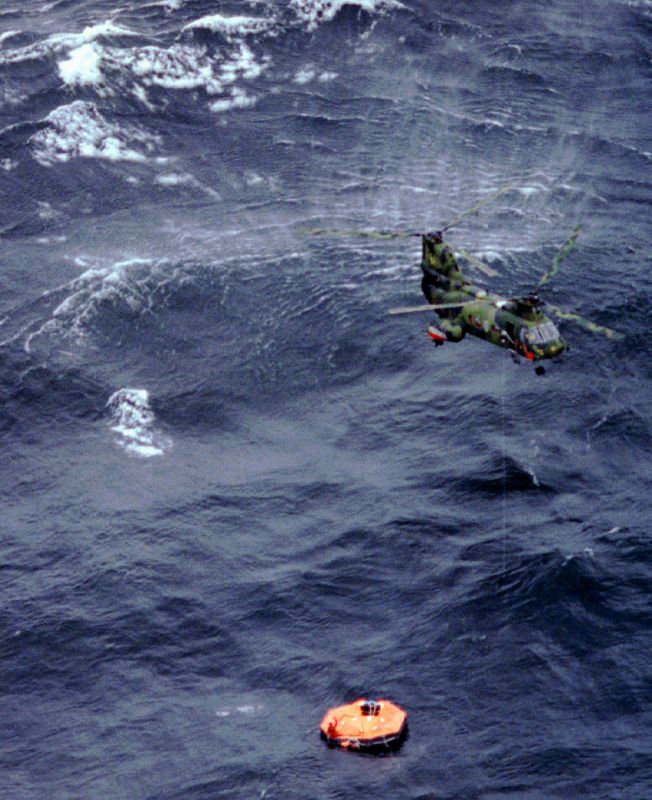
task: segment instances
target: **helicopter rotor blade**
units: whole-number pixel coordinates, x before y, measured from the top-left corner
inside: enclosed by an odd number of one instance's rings
[[[379,230],[349,229],[319,228],[305,229],[305,233],[312,235],[339,236],[352,236],[379,239],[390,239],[416,237],[421,236],[419,232],[405,231]]]
[[[309,235],[322,236],[351,236],[378,239],[392,239],[418,237],[422,236],[420,232],[409,231],[350,229],[318,228],[304,229],[304,232]],[[465,250],[457,248],[454,244],[449,243],[452,249],[472,265],[489,277],[497,277],[499,273]]]
[[[551,266],[541,277],[537,286],[536,293],[543,286],[550,282],[552,278],[556,275],[559,270],[561,262],[573,248],[578,237],[581,232],[581,226],[578,225],[573,231],[569,237],[559,250],[553,259]]]
[[[389,315],[398,315],[415,313],[431,311],[435,311],[439,309],[444,309],[461,308],[465,303],[461,302],[459,303],[451,303],[428,305],[408,306],[395,308],[388,311]]]
[[[469,209],[465,211],[446,225],[439,229],[439,232],[443,233],[459,223],[462,220],[476,212],[485,205],[515,187],[515,183],[510,183],[484,198]]]
[[[473,266],[489,277],[495,277],[499,275],[499,272],[488,266],[486,263],[474,256],[466,250],[457,248],[454,244],[449,243],[452,249]]]
[[[547,309],[553,314],[561,319],[571,321],[591,332],[603,335],[610,339],[617,340],[623,340],[625,336],[621,333],[605,326],[599,325],[573,312],[568,312],[556,306],[550,304],[546,304]]]
[[[423,232],[400,230],[367,230],[320,228],[310,228],[303,231],[308,234],[313,235],[348,236],[358,236],[370,238],[386,239],[416,237],[422,236]],[[504,186],[481,200],[473,206],[462,213],[450,222],[438,229],[439,234],[445,232],[467,217],[475,213],[481,208],[503,194],[511,190],[517,184],[511,183]]]

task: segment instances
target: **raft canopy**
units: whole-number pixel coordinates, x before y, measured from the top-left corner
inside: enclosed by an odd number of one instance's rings
[[[384,699],[374,700],[361,698],[349,704],[330,709],[323,718],[320,727],[321,735],[329,745],[346,749],[377,751],[384,751],[396,748],[403,742],[407,729],[407,713],[393,702]]]

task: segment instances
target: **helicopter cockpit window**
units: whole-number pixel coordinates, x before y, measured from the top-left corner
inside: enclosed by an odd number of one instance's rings
[[[527,341],[532,344],[541,345],[546,344],[552,341],[559,339],[559,332],[553,322],[548,321],[548,322],[529,328],[526,333]]]

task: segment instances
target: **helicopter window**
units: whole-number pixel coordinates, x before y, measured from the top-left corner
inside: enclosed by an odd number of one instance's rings
[[[545,344],[559,338],[559,332],[553,322],[549,321],[548,322],[529,328],[526,334],[527,341],[532,344]]]

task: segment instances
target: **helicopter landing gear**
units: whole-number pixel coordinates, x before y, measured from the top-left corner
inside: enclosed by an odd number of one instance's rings
[[[541,365],[539,365],[535,367],[535,371],[536,375],[541,376],[545,374],[545,368]]]

